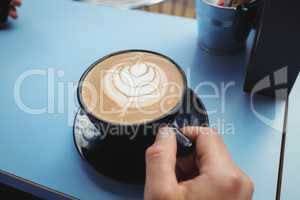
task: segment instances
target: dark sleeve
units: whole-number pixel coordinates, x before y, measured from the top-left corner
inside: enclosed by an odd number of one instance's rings
[[[6,21],[9,13],[10,3],[11,0],[0,0],[0,23],[2,23]]]

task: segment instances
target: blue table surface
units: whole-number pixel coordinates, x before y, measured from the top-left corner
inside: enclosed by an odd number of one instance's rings
[[[242,91],[247,59],[253,34],[245,51],[233,56],[216,56],[208,54],[200,49],[197,43],[197,25],[195,20],[136,11],[127,11],[85,4],[68,0],[26,0],[20,12],[20,17],[17,21],[11,22],[8,29],[0,31],[1,102],[0,125],[0,170],[4,171],[33,182],[80,199],[141,199],[143,195],[143,187],[120,183],[96,173],[78,154],[73,143],[72,134],[72,123],[74,114],[78,107],[74,95],[74,86],[86,68],[97,59],[109,53],[124,49],[146,49],[160,52],[173,58],[186,71],[190,86],[201,96],[208,111],[211,126],[219,128],[234,160],[253,179],[255,186],[254,199],[267,200],[275,198],[285,101],[275,102],[272,98],[262,97],[255,97],[254,102],[255,114],[251,107],[250,96]],[[25,76],[20,88],[20,98],[25,105],[34,108],[46,108],[41,115],[26,113],[18,100],[18,83]],[[61,94],[58,89],[63,85],[63,107],[58,101]],[[261,120],[260,115],[270,119],[267,123]],[[37,74],[26,77],[24,72]],[[53,83],[54,91],[46,85]],[[16,185],[16,187],[26,190],[25,186]],[[44,194],[33,191],[36,195],[43,196]],[[53,72],[56,77],[48,79]],[[228,86],[227,90],[222,89],[224,84]],[[5,178],[1,177],[0,181],[5,182]],[[196,88],[201,83],[201,87]]]
[[[286,133],[286,142],[285,155],[283,177],[281,199],[291,199],[291,200],[300,198],[300,189],[299,191],[300,179],[299,171],[300,165],[300,159],[299,155],[300,149],[299,143],[300,139],[300,135],[299,128],[300,120],[299,116],[300,110],[300,106],[299,102],[300,96],[300,76],[299,74],[295,84],[289,97],[289,102],[288,117]]]

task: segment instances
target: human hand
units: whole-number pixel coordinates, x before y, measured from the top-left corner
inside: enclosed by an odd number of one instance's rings
[[[12,0],[10,4],[11,6],[9,13],[9,16],[14,19],[16,19],[18,16],[17,11],[17,7],[20,7],[21,5],[21,1],[23,0]]]
[[[148,148],[146,154],[146,180],[144,196],[145,200],[192,200],[196,199],[203,200],[251,200],[254,189],[250,178],[242,172],[239,168],[233,161],[222,140],[219,135],[214,129],[197,127],[186,127],[181,130],[186,136],[195,141],[196,145],[196,154],[177,160],[176,155],[177,146],[176,145],[176,135],[168,128],[164,126],[159,132],[153,145]]]

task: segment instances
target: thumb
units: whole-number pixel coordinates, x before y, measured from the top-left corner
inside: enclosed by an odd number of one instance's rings
[[[177,185],[177,181],[175,172],[176,158],[176,153],[177,147],[175,134],[169,127],[164,127],[159,130],[157,135],[154,144],[147,149],[146,154],[146,175],[145,194],[151,194],[153,195],[165,192],[161,190],[173,189]]]

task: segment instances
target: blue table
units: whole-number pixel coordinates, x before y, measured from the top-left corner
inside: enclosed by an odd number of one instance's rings
[[[290,95],[289,100],[288,118],[287,125],[285,156],[284,163],[283,178],[283,182],[281,194],[281,199],[300,199],[300,192],[299,188],[300,184],[300,176],[299,172],[300,164],[300,159],[299,155],[300,149],[299,143],[300,141],[299,128],[300,120],[299,116],[300,110],[299,102],[300,96],[300,74],[298,77]]]
[[[208,111],[211,125],[220,129],[226,143],[235,161],[254,181],[256,187],[254,199],[265,200],[275,199],[279,161],[285,101],[275,102],[272,98],[262,97],[255,97],[254,102],[255,113],[251,107],[250,96],[242,91],[246,63],[253,37],[250,38],[247,50],[237,55],[221,57],[207,54],[197,46],[197,29],[195,20],[134,11],[125,11],[79,3],[68,0],[26,0],[20,12],[19,20],[11,23],[8,29],[0,31],[0,66],[1,70],[0,133],[0,181],[39,196],[51,199],[61,197],[60,193],[82,199],[123,199],[142,198],[143,186],[132,186],[117,182],[98,174],[80,158],[73,143],[72,136],[72,124],[77,105],[74,95],[74,86],[86,68],[95,60],[109,53],[123,49],[146,49],[160,52],[173,58],[187,73],[189,84],[202,98]],[[261,116],[268,118],[267,123],[263,123]],[[48,88],[48,81],[52,86]]]

